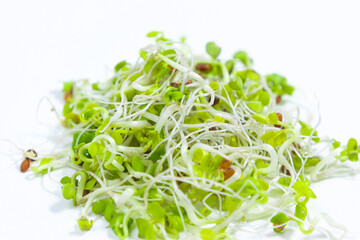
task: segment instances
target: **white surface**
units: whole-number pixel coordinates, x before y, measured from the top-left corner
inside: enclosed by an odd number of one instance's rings
[[[319,131],[344,141],[350,137],[360,139],[359,116],[359,97],[360,77],[358,73],[360,64],[359,3],[355,1],[302,1],[295,4],[290,1],[109,1],[81,1],[67,0],[57,1],[31,0],[0,1],[0,104],[1,108],[0,127],[0,137],[12,140],[24,148],[36,146],[46,140],[45,136],[52,130],[39,124],[35,120],[35,111],[41,96],[48,96],[53,99],[52,90],[60,90],[62,81],[83,78],[98,80],[104,79],[111,74],[112,67],[119,61],[125,59],[135,62],[139,48],[150,42],[144,35],[151,30],[163,30],[171,39],[186,35],[189,43],[197,54],[204,54],[204,43],[214,39],[222,48],[222,57],[230,57],[233,52],[240,49],[248,51],[255,61],[255,69],[262,73],[277,72],[286,76],[291,83],[307,92],[311,97],[315,92],[320,102],[322,121]],[[62,199],[59,186],[50,184],[47,179],[34,178],[29,174],[22,174],[17,170],[22,158],[10,145],[0,141],[1,164],[0,169],[0,239],[116,239],[103,221],[97,221],[92,232],[81,233],[76,227],[76,222],[81,210],[72,208],[70,202]],[[309,212],[313,215],[324,210],[339,222],[347,226],[350,232],[348,238],[356,239],[360,233],[358,225],[360,188],[360,177],[356,176],[343,179],[332,179],[313,186],[319,199],[310,201]],[[273,235],[270,230],[266,237],[273,239],[286,239],[290,238],[306,239],[325,238],[316,233],[307,237],[290,230],[286,236]],[[309,98],[310,106],[314,106],[314,100]]]

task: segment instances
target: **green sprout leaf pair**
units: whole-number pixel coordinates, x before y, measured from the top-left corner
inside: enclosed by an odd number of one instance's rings
[[[252,115],[252,118],[258,122],[264,124],[281,124],[281,123],[277,114],[275,113],[277,112],[272,112],[274,113],[271,113],[267,116],[260,114],[256,114]]]
[[[312,190],[310,188],[310,184],[309,180],[306,179],[302,181],[298,181],[294,183],[293,188],[294,189],[296,194],[295,196],[295,200],[297,203],[301,203],[306,204],[310,198],[316,198],[316,196]]]
[[[197,176],[212,179],[219,181],[221,180],[221,176],[219,171],[218,170],[218,169],[223,158],[222,157],[217,155],[213,158],[211,154],[208,152],[199,148],[195,150],[193,157],[193,161],[199,163],[198,165],[193,165],[193,169]]]
[[[309,125],[301,121],[299,121],[300,125],[301,125],[300,134],[306,136],[310,136],[312,133],[312,139],[314,142],[318,142],[320,141],[320,137],[319,139],[317,131],[314,131],[312,127]]]
[[[84,231],[88,231],[92,228],[93,224],[93,220],[89,221],[87,218],[83,217],[81,218],[77,221],[77,222],[80,229],[80,230]]]
[[[345,147],[345,148],[337,158],[341,160],[342,161],[350,160],[351,161],[358,161],[359,159],[360,150],[360,146],[358,146],[357,140],[353,138],[352,138],[350,139],[349,139],[347,144]],[[340,145],[340,143],[339,142],[335,142],[335,144]]]
[[[279,131],[270,131],[266,133],[261,136],[261,140],[267,143],[273,147],[276,148],[277,146],[281,146],[287,139],[287,135],[285,130],[281,130]]]
[[[271,224],[272,222],[273,224],[273,231],[277,233],[278,233],[282,232],[285,228],[286,227],[286,223],[291,220],[286,214],[282,213],[279,213],[275,215],[270,219]]]
[[[184,95],[184,93],[180,91],[176,88],[171,86],[169,86],[164,95],[164,100],[166,105],[169,105],[170,102],[178,102],[178,100],[181,100]]]
[[[251,68],[252,60],[247,53],[248,52],[243,51],[239,51],[235,53],[233,57],[234,59],[238,60],[243,63],[245,67],[250,68]]]
[[[93,203],[92,210],[95,214],[103,214],[106,221],[110,222],[115,212],[115,203],[113,199],[112,198],[108,198],[108,199],[99,200]]]
[[[295,208],[295,213],[294,215],[297,219],[288,216],[284,213],[279,213],[275,215],[271,218],[270,222],[273,223],[273,231],[277,233],[279,233],[283,232],[285,228],[287,223],[290,221],[295,221],[297,222],[300,229],[304,234],[310,234],[315,229],[311,226],[307,231],[304,226],[304,222],[307,216],[307,209],[306,205],[302,203],[298,203]]]
[[[233,190],[238,193],[241,198],[248,198],[255,195],[255,194],[259,194],[259,198],[255,201],[262,204],[266,203],[268,199],[268,194],[265,192],[268,190],[269,186],[265,181],[259,178],[250,177],[246,177],[238,180],[233,183],[232,183],[228,186]],[[234,199],[231,199],[234,204],[236,205],[238,201]]]
[[[270,88],[274,94],[279,95],[286,95],[284,94],[291,95],[294,91],[294,87],[288,84],[286,78],[280,75],[276,74],[270,74],[265,76],[267,83]]]
[[[67,176],[63,177],[60,181],[60,182],[63,186],[62,187],[62,192],[63,196],[66,200],[70,200],[73,199],[73,202],[74,206],[78,205],[84,194],[85,187],[88,179],[86,172],[82,170],[74,173],[71,178]],[[90,186],[95,184],[97,182],[93,183],[94,179],[87,187],[89,188]],[[77,179],[78,176],[80,180]]]
[[[116,65],[114,68],[115,72],[117,72],[121,70],[126,66],[127,62],[126,61],[122,61],[117,64]]]

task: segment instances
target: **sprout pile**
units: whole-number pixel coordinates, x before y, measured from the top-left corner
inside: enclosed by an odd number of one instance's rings
[[[152,38],[154,43],[140,50],[138,61],[133,65],[123,60],[115,66],[114,75],[107,81],[95,83],[84,81],[65,82],[63,91],[65,98],[62,124],[64,133],[72,136],[72,142],[51,156],[39,154],[26,163],[34,173],[45,174],[61,168],[70,168],[74,170],[73,176],[64,176],[61,180],[63,197],[82,209],[78,225],[81,230],[90,230],[96,218],[103,216],[118,239],[127,239],[136,228],[140,239],[177,239],[184,236],[207,240],[216,239],[234,239],[234,231],[230,231],[229,226],[241,226],[248,222],[260,219],[268,219],[269,225],[277,233],[286,231],[286,225],[292,222],[305,234],[311,234],[316,228],[316,219],[310,221],[307,211],[307,202],[317,197],[310,187],[310,182],[321,180],[342,171],[351,172],[343,161],[358,161],[360,147],[355,139],[350,139],[345,146],[333,139],[320,138],[315,128],[300,119],[298,112],[286,109],[287,100],[294,90],[285,77],[277,74],[261,75],[252,68],[252,60],[246,52],[238,50],[229,61],[222,61],[218,57],[222,49],[213,42],[206,43],[206,51],[209,57],[194,58],[184,39],[179,42],[170,41],[160,32],[149,32],[148,37]]]

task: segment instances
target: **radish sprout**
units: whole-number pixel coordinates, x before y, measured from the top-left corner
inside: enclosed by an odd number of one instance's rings
[[[294,221],[305,235],[317,229],[316,224],[321,218],[310,219],[307,212],[307,202],[317,197],[310,187],[310,183],[342,172],[355,173],[342,162],[349,160],[357,162],[360,149],[357,141],[352,137],[346,145],[341,145],[337,140],[322,139],[314,127],[298,119],[298,112],[286,109],[287,99],[295,90],[282,75],[275,74],[261,75],[253,69],[253,61],[245,51],[237,51],[229,61],[220,61],[221,48],[213,42],[208,43],[205,48],[210,58],[206,59],[194,58],[187,44],[170,41],[160,32],[152,32],[147,35],[156,42],[140,50],[140,57],[134,66],[124,60],[115,65],[115,74],[109,80],[92,84],[88,81],[68,82],[64,84],[64,104],[61,121],[65,134],[72,136],[72,142],[67,143],[65,148],[51,155],[38,155],[33,149],[24,153],[27,157],[20,170],[24,172],[31,166],[33,172],[44,174],[60,168],[73,168],[73,176],[64,176],[61,180],[63,197],[83,209],[78,223],[80,230],[90,230],[93,225],[94,214],[103,215],[118,239],[127,239],[133,229],[138,228],[138,237],[142,239],[177,239],[181,236],[191,236],[197,239],[233,239],[233,234],[227,226],[260,219],[268,219],[276,233],[285,231],[289,222]]]

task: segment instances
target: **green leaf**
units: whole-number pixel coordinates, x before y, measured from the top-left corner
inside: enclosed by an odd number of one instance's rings
[[[72,92],[72,91],[74,85],[74,81],[67,81],[63,83],[63,92]]]
[[[72,112],[67,113],[69,114],[64,115],[67,125],[68,126],[71,128],[76,124],[80,123],[80,119],[79,115]]]
[[[145,238],[145,234],[149,224],[147,220],[142,218],[138,218],[137,217],[136,222],[138,229],[138,237],[141,238]]]
[[[43,168],[55,159],[52,158],[42,158],[42,159],[39,164],[38,166],[30,168],[32,169],[30,170],[36,173],[44,174],[48,172],[48,168],[46,167],[47,168]]]
[[[157,36],[156,42],[167,42],[171,40],[162,36],[158,37]]]
[[[259,101],[255,101],[253,102],[248,102],[247,105],[250,109],[258,113],[261,113],[264,107],[262,103]]]
[[[130,82],[131,81],[132,82],[139,78],[142,74],[143,73],[138,72],[133,74],[129,77]],[[149,61],[151,62],[151,58]],[[150,70],[149,68],[148,70]],[[151,66],[150,67],[151,69]]]
[[[72,103],[70,106],[70,103],[66,102],[64,105],[62,115],[63,113],[63,115],[65,118],[68,114],[72,113],[73,108]]]
[[[218,46],[213,42],[210,42],[206,44],[206,51],[209,55],[211,57],[214,59],[216,59],[219,55],[221,51],[221,48]]]
[[[216,122],[225,123],[225,119],[224,118],[219,116],[215,116],[214,118],[214,122]]]
[[[154,162],[160,159],[165,153],[165,149],[164,144],[161,144],[160,147],[159,147],[147,158],[150,160],[154,161]]]
[[[212,157],[210,153],[202,149],[198,148],[194,151],[193,157],[193,161],[194,161],[201,164],[202,162],[204,165],[204,162],[209,162]]]
[[[148,204],[148,206],[147,210],[150,215],[156,220],[159,221],[164,220],[165,216],[165,211],[163,207],[157,202],[152,202]]]
[[[96,91],[99,91],[100,90],[99,83],[93,83],[92,85],[92,89]]]
[[[103,200],[99,200],[93,203],[92,207],[92,211],[96,214],[99,214],[104,213],[106,206],[107,205],[105,200],[101,199]]]
[[[89,152],[92,157],[93,155],[93,157],[102,155],[105,149],[105,146],[104,145],[97,142],[91,142],[88,148],[88,152]]]
[[[347,150],[348,152],[355,151],[357,150],[358,144],[356,139],[352,138],[351,137],[348,141],[347,146]]]
[[[257,184],[259,185],[262,190],[267,191],[269,188],[269,184],[262,179],[258,178],[257,180]]]
[[[200,232],[200,236],[202,240],[215,240],[216,236],[216,234],[213,230],[209,229],[202,229]]]
[[[172,94],[171,98],[173,98],[171,99],[176,101],[179,100],[183,97],[183,93],[178,91],[174,91]]]
[[[259,81],[261,77],[260,76],[258,73],[253,70],[249,69],[247,69],[243,71],[237,71],[235,74],[241,77],[241,78],[244,82],[244,84],[247,79],[249,79],[255,81]]]
[[[248,55],[245,51],[239,51],[234,54],[233,58],[241,61],[244,65],[245,66],[248,68],[251,66],[251,62],[252,62]]]
[[[153,38],[159,35],[161,32],[157,31],[152,31],[148,33],[147,36],[147,37],[152,38]]]
[[[296,206],[295,212],[295,216],[300,219],[302,220],[306,220],[305,219],[307,215],[307,209],[305,204],[299,203]]]
[[[182,98],[184,94],[181,92],[177,90],[179,89],[169,86],[171,87],[168,87],[164,94],[164,100],[166,105],[170,105],[168,104],[173,101],[177,101],[181,99]]]
[[[225,66],[228,72],[231,73],[235,64],[236,63],[232,60],[228,60],[227,62],[226,60]]]
[[[80,218],[77,222],[80,229],[80,230],[84,231],[88,231],[92,228],[93,224],[93,220],[89,221],[88,219],[84,218]]]
[[[279,123],[279,120],[277,115],[276,112],[272,112],[274,113],[270,113],[268,116],[269,119],[271,124],[275,124]]]
[[[269,118],[261,114],[256,114],[252,115],[252,118],[258,122],[264,124],[269,124]]]
[[[157,163],[153,163],[151,166],[148,174],[151,174],[149,175],[154,176],[156,168],[157,168],[158,164]]]
[[[258,92],[258,98],[261,103],[265,106],[267,106],[270,102],[270,96],[266,91],[260,90]]]
[[[253,70],[247,69],[246,72],[246,78],[256,81],[259,81],[261,77],[260,74],[259,74]]]
[[[117,64],[116,65],[114,68],[115,72],[117,72],[123,68],[126,64],[126,61],[122,61]]]
[[[132,157],[132,167],[135,171],[140,172],[145,172],[145,168],[141,158],[140,157],[135,155],[135,156]]]
[[[266,133],[261,136],[261,140],[266,142],[270,145],[275,148],[276,147],[282,145],[286,140],[287,139],[287,135],[285,131],[283,130],[279,131],[270,131]]]
[[[109,225],[115,234],[119,239],[126,239],[128,234],[125,234],[125,229],[129,230],[133,222],[133,220],[132,218],[128,218],[127,222],[124,227],[123,223],[124,219],[124,214],[115,214],[109,223]]]
[[[267,198],[265,193],[264,190],[267,190],[268,186],[269,185],[262,180],[253,178],[254,177],[247,177],[238,180],[230,184],[228,187],[232,189],[236,192],[240,191],[239,195],[244,198],[247,198],[256,194],[260,194],[263,199],[258,199],[261,200],[257,202],[262,203],[266,202]]]
[[[219,88],[219,84],[216,82],[211,82],[209,85],[214,91],[218,89]]]
[[[68,200],[72,199],[75,195],[75,188],[74,184],[70,183],[67,183],[62,186],[62,191],[63,197],[67,200]]]
[[[178,231],[182,231],[184,230],[181,218],[179,217],[181,216],[173,215],[167,215],[167,220],[169,223],[169,228],[174,229]]]
[[[200,177],[204,177],[204,171],[200,165],[194,165],[193,168],[194,173],[198,176]]]
[[[352,152],[348,154],[348,157],[350,161],[358,161],[359,160],[358,153],[359,152]]]
[[[257,159],[255,162],[255,164],[256,168],[260,169],[261,168],[265,168],[269,166],[270,165],[266,163],[261,159]]]
[[[294,93],[295,88],[293,86],[289,85],[286,83],[284,84],[282,84],[282,88],[285,93],[289,95],[292,95],[293,91]]]
[[[104,217],[106,221],[110,222],[112,217],[115,212],[115,204],[113,199],[111,198],[109,198],[105,200],[106,204],[106,206],[104,212]]]
[[[145,73],[149,73],[153,66],[156,62],[157,61],[153,58],[151,58],[145,63],[144,67],[144,71]]]
[[[158,83],[166,74],[168,74],[171,70],[168,68],[164,68],[162,69],[158,72],[156,76],[157,80]],[[156,90],[159,88],[156,86],[155,85],[154,90]],[[153,92],[148,93],[150,94]]]
[[[243,82],[241,78],[237,75],[235,75],[231,80],[230,78],[229,86],[234,90],[243,90]]]
[[[282,213],[279,213],[277,214],[271,218],[270,222],[273,223],[274,226],[273,231],[277,233],[279,233],[283,231],[286,225],[283,224],[287,223],[290,219],[286,214]],[[279,225],[284,225],[280,227],[275,227]]]
[[[71,178],[68,176],[64,176],[60,181],[60,183],[64,185],[64,184],[71,183]]]
[[[164,56],[171,55],[176,55],[176,51],[173,49],[168,49],[166,50],[161,52],[160,54]]]
[[[136,223],[138,227],[138,237],[140,238],[144,238],[148,240],[156,240],[156,237],[154,229],[152,225],[153,224],[150,224],[148,220],[142,218],[138,218],[137,220],[136,218]]]
[[[305,168],[306,167],[316,166],[320,161],[320,158],[314,157],[310,158],[308,158],[305,164]]]
[[[94,187],[97,182],[98,181],[94,178],[92,178],[92,179],[88,181],[85,185],[84,189],[89,190],[90,190]]]
[[[92,141],[95,136],[95,132],[85,132],[81,133],[80,131],[75,133],[74,134],[73,136],[72,149],[75,150],[75,146],[80,144],[83,143],[88,143]]]
[[[333,144],[332,145],[334,149],[336,149],[341,146],[341,143],[338,141],[334,139],[333,140]]]
[[[287,223],[290,219],[286,214],[282,213],[279,213],[275,215],[271,218],[270,222],[273,223]]]
[[[287,187],[289,186],[291,182],[291,178],[289,177],[281,177],[280,179],[279,177],[278,183],[284,186],[288,186]]]
[[[239,146],[237,142],[237,138],[235,136],[231,136],[229,140],[228,142],[227,140],[227,144],[232,147],[238,147]]]
[[[306,203],[308,198],[316,198],[316,196],[312,190],[311,190],[309,186],[310,186],[310,182],[307,180],[304,181],[298,181],[294,183],[293,188],[294,189],[296,193],[295,199],[299,204],[299,198],[301,197],[305,197],[307,198],[303,201],[301,202]]]
[[[156,202],[162,203],[164,200],[163,196],[159,194],[157,189],[153,188],[151,189],[150,189],[148,197],[149,200],[158,201]]]
[[[41,160],[39,165],[42,166],[48,164],[55,159],[48,157],[50,158],[45,158],[47,157],[43,158],[41,159],[43,160]]]
[[[123,138],[121,134],[123,133],[123,130],[118,129],[113,131],[112,132],[110,136],[115,140],[115,141],[117,145],[118,145],[122,144],[123,140]]]
[[[142,50],[140,50],[139,53],[140,57],[144,60],[148,59],[147,58],[147,52]]]
[[[242,202],[240,199],[228,196],[225,197],[224,205],[225,209],[230,213],[228,214],[232,214],[235,210],[237,210]]]
[[[183,43],[187,42],[186,41],[186,36],[181,36],[180,38],[180,42]]]
[[[300,125],[301,125],[300,134],[306,136],[310,136],[313,130],[313,128],[309,125],[301,121],[299,121]],[[312,139],[314,142],[318,142],[320,141],[320,137],[319,139],[317,131],[314,131]]]
[[[286,95],[284,94],[292,95],[294,89],[295,88],[288,84],[287,83],[287,79],[284,77],[280,75],[276,74],[270,74],[265,76],[267,83],[270,88],[274,94],[279,95]]]

